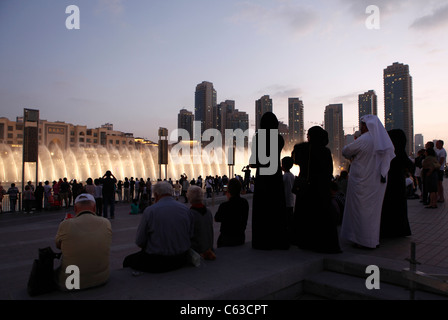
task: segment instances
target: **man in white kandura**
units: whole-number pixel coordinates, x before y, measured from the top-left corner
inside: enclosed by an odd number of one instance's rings
[[[388,134],[384,127],[376,115],[366,115],[361,118],[361,133],[363,134],[352,143],[344,147],[342,151],[344,157],[351,160],[344,213],[340,237],[353,243],[355,247],[374,249],[379,245],[380,228],[382,205],[386,187],[386,180],[390,165],[391,160],[395,157],[394,147]]]

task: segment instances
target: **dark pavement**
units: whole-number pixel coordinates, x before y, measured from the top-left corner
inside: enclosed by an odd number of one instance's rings
[[[213,261],[204,261],[200,267],[187,267],[173,272],[162,274],[144,274],[135,278],[130,270],[122,268],[122,262],[125,256],[138,250],[134,242],[135,234],[141,215],[129,215],[130,204],[117,204],[115,219],[111,221],[113,233],[111,252],[111,277],[108,283],[101,287],[85,291],[64,293],[56,292],[34,298],[27,296],[26,286],[33,260],[37,258],[38,248],[50,246],[55,250],[54,239],[59,223],[65,216],[67,209],[30,214],[20,213],[7,213],[0,215],[0,300],[204,300],[226,300],[291,299],[287,289],[296,290],[293,286],[301,275],[314,272],[321,267],[323,258],[329,256],[300,250],[294,247],[286,251],[263,251],[253,250],[250,245],[251,235],[250,216],[247,230],[246,245],[238,248],[224,248],[216,249],[217,260]],[[420,263],[416,268],[423,271],[448,274],[448,207],[446,203],[439,203],[439,209],[427,210],[418,200],[408,200],[408,214],[413,235],[409,237],[382,241],[381,246],[374,250],[357,249],[346,243],[342,243],[343,253],[330,256],[337,259],[347,258],[361,260],[372,265],[383,259],[394,262],[401,268],[409,266],[411,242],[416,242],[416,260]],[[206,201],[208,206],[214,214],[220,202],[226,200],[222,195]],[[219,224],[215,222],[215,242],[219,231]],[[252,194],[245,195],[251,204]],[[447,194],[448,184],[445,179],[445,194]]]

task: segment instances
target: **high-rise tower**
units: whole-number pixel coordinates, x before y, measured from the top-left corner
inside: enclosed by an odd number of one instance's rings
[[[360,120],[362,116],[370,114],[374,115],[378,115],[377,112],[377,96],[374,90],[371,90],[359,95],[358,100],[359,129],[361,126],[361,122]]]
[[[195,97],[195,112],[194,110],[195,121],[201,121],[201,134],[206,130],[212,128],[216,128],[217,121],[218,117],[217,106],[217,95],[212,83],[210,82],[204,81],[196,86]]]
[[[345,142],[343,126],[343,104],[333,104],[326,106],[325,110],[324,123],[324,128],[328,133],[329,139],[328,148],[332,151],[333,159],[334,163],[338,166],[342,164],[344,160],[342,154],[342,149],[344,146]]]
[[[414,136],[413,119],[413,103],[412,78],[409,72],[409,66],[396,62],[384,69],[384,95],[385,103],[384,107],[385,113],[385,130],[398,129],[402,129],[405,133],[407,139],[406,146],[406,150],[408,154],[413,152],[413,140]]]
[[[194,116],[192,112],[185,109],[181,109],[178,115],[178,128],[181,129],[185,129],[188,133],[191,141],[192,139],[193,141],[193,128]],[[179,141],[181,140],[181,137],[178,137]]]
[[[255,107],[255,121],[256,129],[257,131],[260,127],[260,120],[264,113],[269,112],[273,112],[273,104],[272,100],[269,95],[264,95],[258,100],[256,100]]]
[[[288,113],[289,135],[290,145],[293,146],[298,143],[304,142],[304,108],[303,101],[298,98],[288,98]]]

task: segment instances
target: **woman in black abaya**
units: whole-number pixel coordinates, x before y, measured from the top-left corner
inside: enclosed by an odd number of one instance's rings
[[[393,129],[388,132],[395,149],[395,153],[396,157],[391,161],[387,179],[387,185],[383,203],[381,219],[380,236],[383,238],[410,236],[411,232],[408,216],[406,186],[405,181],[407,172],[413,173],[414,169],[414,165],[407,155],[405,150],[406,144],[406,137],[404,131],[400,129]]]
[[[308,129],[308,142],[297,144],[294,148],[292,155],[295,164],[300,165],[300,171],[299,176],[309,180],[309,187],[296,194],[296,199],[293,228],[293,244],[304,250],[310,250],[323,253],[340,253],[340,250],[337,227],[337,221],[332,208],[330,186],[333,176],[333,162],[331,152],[326,146],[328,143],[328,133],[322,127],[316,126]]]
[[[270,145],[270,136],[269,134],[271,129],[278,129],[278,120],[274,113],[270,112],[263,113],[260,123],[260,129],[266,130],[265,140],[260,135],[258,131],[255,136],[255,148],[251,158],[251,167],[256,168],[252,210],[252,248],[257,249],[266,250],[279,249],[283,250],[289,248],[289,243],[287,238],[286,217],[286,207],[280,159],[280,155],[284,145],[284,141],[282,136],[278,134],[277,139],[277,151],[274,145]],[[272,166],[274,163],[263,164],[259,162],[260,150],[265,149],[267,158],[275,157],[277,164],[273,171],[276,173],[267,175],[260,172],[260,168]]]

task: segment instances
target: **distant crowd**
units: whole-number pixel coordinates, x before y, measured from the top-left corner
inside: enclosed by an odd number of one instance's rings
[[[68,208],[74,205],[74,201],[79,194],[86,193],[92,194],[96,200],[98,214],[104,210],[104,202],[106,198],[110,198],[112,193],[115,203],[129,203],[133,205],[133,213],[137,212],[142,213],[145,208],[152,203],[153,199],[152,187],[154,183],[162,181],[160,178],[153,182],[150,177],[146,178],[125,177],[124,180],[112,180],[111,187],[113,188],[113,192],[107,189],[103,191],[105,176],[96,178],[88,178],[84,183],[75,179],[62,178],[52,181],[39,182],[36,187],[29,180],[25,186],[22,197],[23,203],[22,211],[29,213],[55,209],[63,207]],[[207,198],[211,198],[215,194],[225,194],[229,180],[227,176],[209,175],[204,178],[200,175],[196,178],[189,179],[185,173],[176,180],[169,178],[163,180],[169,183],[173,188],[173,195],[177,200],[182,199],[187,203],[188,201],[186,195],[189,186],[194,185],[198,186],[204,189]],[[3,196],[7,194],[9,198],[10,212],[16,212],[18,208],[21,192],[13,182],[7,190],[2,186],[0,181],[0,205],[3,200]],[[235,174],[234,178],[238,179],[241,183],[243,187],[243,192],[248,193],[253,192],[254,186],[254,177],[250,175],[250,169],[244,166],[244,176]],[[138,211],[134,208],[138,207]]]

